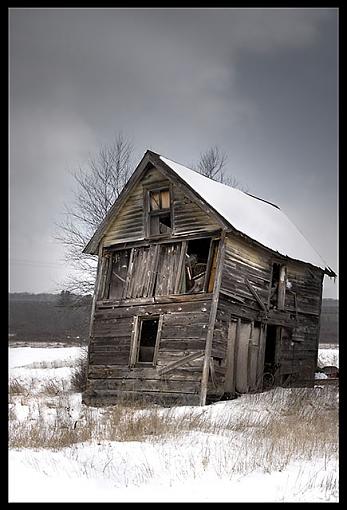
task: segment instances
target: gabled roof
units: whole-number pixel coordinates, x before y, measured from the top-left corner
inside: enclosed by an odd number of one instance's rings
[[[201,199],[233,228],[260,244],[283,256],[311,264],[322,269],[330,276],[336,276],[297,228],[287,217],[279,207],[275,205],[244,192],[208,178],[195,171],[151,151],[147,151],[131,178],[102,223],[84,250],[87,253],[95,253],[95,248],[106,230],[110,220],[114,218],[127,196],[130,190],[140,178],[145,169],[147,162],[151,163],[166,174],[174,174],[196,197]]]

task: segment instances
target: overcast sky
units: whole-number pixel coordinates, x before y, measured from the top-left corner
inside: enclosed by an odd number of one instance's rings
[[[9,67],[10,101],[10,292],[58,292],[69,267],[63,260],[65,251],[54,238],[55,223],[61,221],[64,204],[71,201],[73,184],[70,172],[86,162],[101,145],[109,143],[120,130],[135,146],[135,165],[148,148],[188,166],[197,161],[201,152],[215,144],[228,154],[228,172],[249,188],[249,192],[277,204],[297,226],[329,266],[338,272],[338,170],[337,166],[338,134],[337,122],[338,102],[338,9],[265,9],[167,9],[21,9],[9,9],[10,44]],[[325,276],[324,297],[338,297],[338,283]]]

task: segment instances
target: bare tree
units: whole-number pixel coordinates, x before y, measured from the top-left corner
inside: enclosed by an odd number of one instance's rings
[[[122,134],[118,134],[114,142],[106,146],[102,146],[95,156],[90,158],[86,167],[72,172],[76,187],[71,205],[65,205],[64,220],[57,225],[58,229],[56,237],[66,248],[66,259],[74,270],[65,283],[65,289],[80,294],[88,294],[93,292],[95,280],[97,257],[82,253],[83,249],[98,227],[122,190],[130,175],[133,146]]]
[[[221,152],[218,146],[214,145],[203,153],[201,154],[199,162],[194,167],[194,169],[203,175],[216,181],[241,190],[247,192],[248,188],[240,183],[235,176],[225,175],[225,168],[228,157],[225,152]]]

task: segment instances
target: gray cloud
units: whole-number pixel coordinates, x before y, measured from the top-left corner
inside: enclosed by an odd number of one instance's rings
[[[216,143],[229,153],[229,171],[250,187],[253,193],[278,203],[301,229],[327,262],[337,270],[337,129],[337,11],[333,9],[10,9],[10,119],[11,249],[14,257],[21,258],[28,245],[33,260],[54,260],[58,265],[62,255],[61,247],[53,244],[54,221],[61,215],[63,202],[70,199],[72,182],[68,170],[86,162],[89,155],[121,129],[134,140],[138,160],[148,147],[184,164],[192,164],[206,148]],[[42,278],[17,277],[17,267],[13,266],[12,286],[16,290],[46,289],[51,278],[42,270]],[[336,292],[336,286],[328,290],[333,296]]]

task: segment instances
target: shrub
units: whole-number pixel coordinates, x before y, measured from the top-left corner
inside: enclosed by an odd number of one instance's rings
[[[87,378],[88,362],[88,353],[87,349],[83,349],[82,353],[77,360],[72,372],[71,383],[71,389],[77,392],[81,392],[85,391],[86,387]]]

